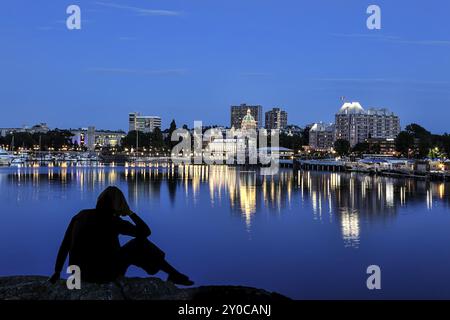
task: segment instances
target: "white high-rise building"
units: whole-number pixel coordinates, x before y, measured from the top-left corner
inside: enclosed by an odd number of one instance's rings
[[[343,105],[336,115],[335,120],[336,131],[335,138],[336,140],[341,139],[349,141],[352,148],[357,144],[365,142],[369,138],[395,139],[401,130],[400,125],[400,120],[398,116],[384,108],[382,109],[371,108],[365,111],[359,102],[348,102],[343,104]]]
[[[138,113],[130,113],[129,116],[129,131],[139,131],[144,133],[148,133],[152,132],[157,128],[161,129],[161,117],[157,116],[143,116]]]

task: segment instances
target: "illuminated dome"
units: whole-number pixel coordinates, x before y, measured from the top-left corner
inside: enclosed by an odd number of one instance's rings
[[[339,114],[358,114],[363,113],[365,112],[363,108],[359,102],[345,102],[339,111]]]
[[[251,114],[250,108],[249,110],[248,108],[247,113],[243,118],[241,126],[243,130],[252,129],[256,129],[256,122],[254,118]]]

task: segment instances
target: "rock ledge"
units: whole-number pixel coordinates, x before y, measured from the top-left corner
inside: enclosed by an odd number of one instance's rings
[[[287,297],[260,289],[238,286],[205,286],[182,289],[177,287],[170,282],[166,282],[158,278],[123,278],[113,283],[105,284],[101,284],[83,283],[81,290],[68,290],[64,279],[55,284],[48,283],[48,277],[40,276],[11,276],[9,277],[0,277],[0,300],[205,300],[216,301],[237,300],[241,302],[250,301],[266,302],[277,300],[289,300]]]

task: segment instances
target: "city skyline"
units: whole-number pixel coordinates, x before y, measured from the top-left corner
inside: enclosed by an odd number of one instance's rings
[[[342,114],[342,110],[350,107],[358,107],[363,115],[379,117],[394,117],[396,124],[396,131],[389,134],[388,138],[394,139],[398,134],[406,125],[402,127],[400,118],[393,112],[386,108],[369,108],[365,111],[359,102],[355,101],[351,102],[344,101],[338,110],[334,114],[335,121],[327,123],[321,120],[316,122],[299,124],[287,122],[288,116],[287,111],[277,107],[266,110],[260,105],[248,105],[244,103],[239,105],[232,105],[230,109],[231,123],[227,124],[219,123],[203,123],[202,126],[216,126],[226,128],[233,128],[240,129],[244,115],[251,113],[256,120],[257,127],[260,129],[279,129],[289,131],[290,126],[296,126],[299,128],[310,128],[319,125],[331,125],[335,126],[338,120],[338,116]],[[92,128],[108,132],[130,132],[136,130],[146,133],[153,132],[155,128],[159,128],[163,132],[168,130],[173,119],[166,119],[167,124],[163,126],[163,121],[161,117],[156,115],[151,116],[142,114],[139,112],[130,112],[128,115],[128,124],[127,129],[100,128],[93,124],[87,126],[73,127],[49,127],[47,122],[42,122],[32,125],[24,125],[17,127],[12,126],[0,128],[2,136],[14,131],[38,131],[45,127],[46,131],[55,129],[62,130],[88,130]],[[385,123],[371,123],[376,127],[374,130],[380,130]],[[191,129],[195,128],[186,124],[176,123],[177,127],[180,128],[186,125]],[[378,132],[371,132],[370,136],[377,136]],[[381,136],[385,135],[380,132]]]
[[[289,112],[289,123],[303,125],[320,121],[331,122],[341,96],[368,106],[393,110],[402,120],[402,125],[417,121],[432,132],[441,133],[448,131],[446,119],[450,114],[450,78],[448,20],[445,14],[450,5],[442,0],[429,1],[421,7],[409,5],[407,1],[376,1],[382,10],[383,22],[380,32],[366,29],[366,8],[372,2],[352,0],[342,4],[324,0],[313,3],[305,1],[285,1],[282,6],[275,2],[239,1],[208,3],[173,1],[75,1],[82,11],[82,29],[69,31],[65,26],[67,0],[51,6],[20,0],[3,4],[0,33],[6,44],[0,54],[1,73],[0,104],[2,111],[0,127],[19,127],[47,121],[50,127],[86,127],[93,124],[97,127],[126,130],[127,126],[123,116],[134,110],[161,116],[165,128],[173,118],[180,124],[192,125],[195,119],[208,124],[228,124],[229,106],[242,103],[262,105],[265,111],[278,106]]]

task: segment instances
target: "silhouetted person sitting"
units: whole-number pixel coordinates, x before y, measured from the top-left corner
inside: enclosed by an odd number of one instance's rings
[[[194,284],[187,276],[180,273],[165,260],[165,253],[147,239],[151,231],[144,221],[135,213],[131,211],[122,192],[117,187],[108,187],[99,197],[95,209],[82,211],[71,220],[59,250],[55,266],[55,272],[50,279],[53,284],[58,280],[68,253],[69,255],[69,265],[75,265],[80,267],[82,281],[101,283],[110,282],[125,274],[130,265],[134,265],[143,269],[151,276],[162,270],[168,274],[167,280],[179,285],[189,286]],[[121,247],[119,241],[119,235],[128,235],[134,238]],[[129,216],[134,224],[120,218],[120,216]]]

